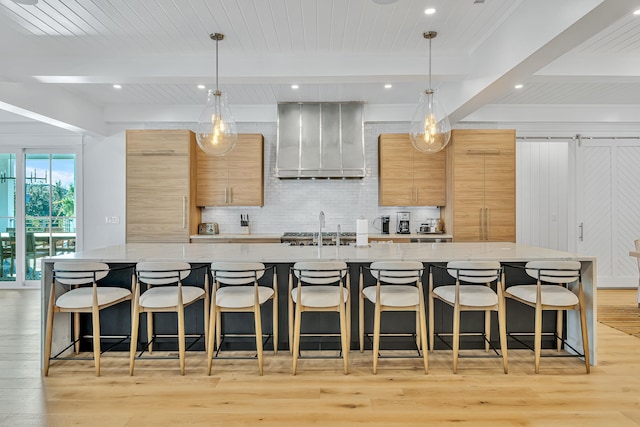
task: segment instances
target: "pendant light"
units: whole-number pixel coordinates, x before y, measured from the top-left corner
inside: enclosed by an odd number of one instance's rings
[[[210,34],[210,38],[216,42],[216,90],[208,90],[208,96],[207,103],[199,118],[196,128],[196,139],[199,146],[205,153],[215,156],[222,156],[228,153],[235,147],[238,138],[236,124],[229,108],[226,94],[218,89],[218,42],[224,39],[224,35],[219,33]]]
[[[437,32],[433,31],[423,33],[424,38],[429,39],[429,88],[422,92],[420,98],[419,102],[411,123],[410,134],[410,139],[413,146],[418,150],[429,154],[439,152],[448,144],[451,136],[451,125],[445,111],[437,101],[435,97],[434,91],[431,86],[431,40],[437,36]]]

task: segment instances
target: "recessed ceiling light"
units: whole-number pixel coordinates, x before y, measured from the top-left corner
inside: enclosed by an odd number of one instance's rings
[[[636,10],[632,13],[635,15],[640,15],[640,9]]]
[[[119,84],[114,84],[113,87],[115,89],[120,89],[123,87]]]
[[[425,9],[424,13],[428,15],[431,15],[435,13],[436,11],[436,9],[434,8],[428,8],[426,9]]]
[[[384,87],[385,89],[389,89],[393,87],[392,86],[391,84],[385,84]]]
[[[521,84],[517,84],[513,87],[516,89],[520,89],[523,88],[523,85]]]
[[[300,86],[296,84],[292,84],[291,87],[291,89],[298,89],[299,87]]]
[[[201,84],[197,85],[197,88],[203,90],[201,89],[206,89],[206,86]]]

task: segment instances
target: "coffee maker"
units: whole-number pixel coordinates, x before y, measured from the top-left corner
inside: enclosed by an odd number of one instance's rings
[[[410,234],[410,212],[397,212],[397,229],[396,233],[399,234]]]
[[[382,231],[381,229],[382,234],[389,234],[390,230],[389,231],[390,220],[390,216],[386,215],[382,216],[381,217],[381,225]]]

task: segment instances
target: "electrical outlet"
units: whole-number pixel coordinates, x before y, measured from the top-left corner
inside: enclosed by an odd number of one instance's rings
[[[120,217],[118,216],[105,216],[105,223],[108,224],[119,224],[120,220]]]

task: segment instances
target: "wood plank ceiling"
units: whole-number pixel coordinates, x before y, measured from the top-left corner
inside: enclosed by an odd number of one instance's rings
[[[433,42],[433,86],[463,81],[470,71],[470,56],[520,7],[534,1],[547,8],[553,1],[524,0],[489,0],[477,5],[471,0],[401,0],[385,6],[366,0],[41,0],[34,6],[21,5],[9,0],[0,0],[0,54],[3,58],[0,82],[41,83],[56,85],[97,105],[126,104],[203,104],[205,96],[197,84],[214,85],[214,44],[207,35],[212,32],[225,32],[226,38],[220,45],[220,84],[235,104],[273,104],[284,101],[360,101],[383,104],[412,104],[427,84],[427,44],[421,32],[436,29],[440,34]],[[630,15],[579,43],[570,52],[522,81],[525,86],[521,91],[502,91],[491,101],[500,104],[638,104],[640,84],[637,68],[640,57],[640,17]],[[576,64],[597,64],[596,70],[578,69]],[[428,16],[423,11],[427,6],[437,8],[436,14]],[[114,82],[124,86],[119,92],[112,89]],[[301,85],[296,92],[290,88],[292,82]],[[383,89],[385,83],[394,85],[391,91]]]

